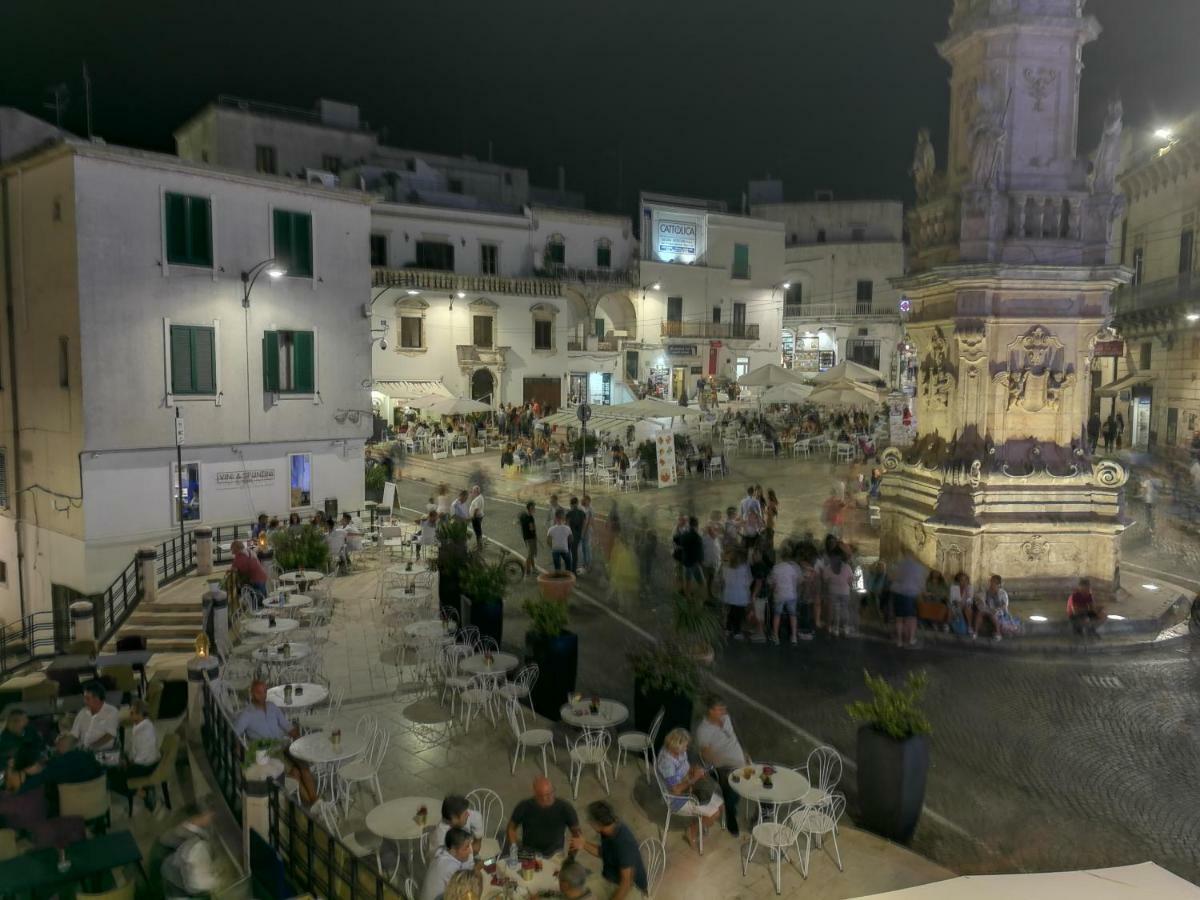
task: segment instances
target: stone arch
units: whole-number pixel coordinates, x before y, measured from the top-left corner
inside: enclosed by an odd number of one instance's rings
[[[496,377],[488,367],[480,367],[472,372],[470,380],[470,387],[471,399],[495,405]]]

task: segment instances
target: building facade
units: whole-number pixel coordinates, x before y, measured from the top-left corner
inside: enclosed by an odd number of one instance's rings
[[[682,394],[694,397],[697,378],[712,376],[734,379],[761,365],[779,362],[784,298],[784,224],[766,219],[728,214],[722,204],[643,192],[640,205],[641,248],[640,284],[634,296],[638,323],[636,344],[626,349],[626,372],[664,397],[676,399]]]
[[[1114,342],[1111,354],[1096,363],[1093,409],[1104,418],[1119,414],[1125,423],[1124,443],[1141,450],[1155,449],[1170,455],[1184,455],[1200,426],[1200,276],[1197,272],[1196,230],[1200,206],[1200,114],[1194,114],[1176,127],[1131,135],[1119,181],[1128,204],[1120,233],[1120,259],[1132,273],[1132,283],[1114,295],[1114,323],[1123,342]]]
[[[13,313],[4,334],[3,441],[6,506],[17,524],[0,549],[10,590],[0,594],[0,617],[7,619],[51,608],[57,587],[88,594],[103,590],[139,545],[165,539],[183,525],[245,521],[260,513],[310,512],[332,498],[343,508],[358,507],[363,499],[363,447],[369,431],[370,333],[360,305],[369,288],[370,197],[299,181],[224,171],[171,157],[67,139],[41,151],[6,162],[0,172],[3,200],[4,288]]]
[[[751,206],[751,215],[784,224],[785,249],[781,280],[786,284],[780,342],[783,366],[814,375],[848,359],[881,372],[887,383],[898,386],[902,363],[902,333],[899,293],[889,280],[905,274],[902,203],[896,201],[820,201],[796,203],[766,203]]]

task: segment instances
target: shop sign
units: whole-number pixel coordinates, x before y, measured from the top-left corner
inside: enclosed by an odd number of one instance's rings
[[[275,470],[268,468],[257,468],[259,469],[239,470],[216,473],[214,485],[216,490],[247,488],[268,486],[273,484],[275,479]]]
[[[1125,354],[1125,345],[1123,340],[1110,340],[1108,341],[1098,341],[1095,345],[1094,356],[1097,358],[1122,358]]]
[[[659,258],[672,257],[683,255],[697,256],[698,243],[698,224],[694,221],[660,218],[656,221],[656,250]]]
[[[696,347],[692,344],[670,344],[666,347],[668,355],[675,356],[692,356],[696,355]]]

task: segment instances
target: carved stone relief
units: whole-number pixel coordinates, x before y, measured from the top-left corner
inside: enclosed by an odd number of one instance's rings
[[[944,407],[948,406],[956,381],[950,362],[948,350],[948,343],[941,328],[936,326],[930,345],[929,353],[921,367],[922,385],[922,392],[927,402]]]
[[[1038,413],[1044,410],[1059,411],[1062,407],[1064,395],[1076,383],[1076,373],[1063,368],[1062,353],[1065,345],[1039,324],[1009,345],[1010,361],[1008,368],[996,373],[993,380],[1007,390],[1007,410],[1020,410],[1030,413]]]
[[[1027,94],[1033,101],[1033,111],[1038,112],[1044,112],[1044,102],[1058,78],[1058,71],[1046,67],[1024,68],[1023,74],[1026,85]]]

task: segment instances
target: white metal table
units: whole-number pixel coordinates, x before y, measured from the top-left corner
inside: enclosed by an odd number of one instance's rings
[[[560,708],[560,719],[568,724],[586,731],[596,731],[618,726],[628,719],[628,708],[623,704],[615,700],[600,699],[595,712],[591,711],[591,699],[585,699],[578,702],[568,702]]]
[[[463,658],[459,664],[459,671],[469,674],[476,675],[502,676],[518,666],[520,661],[514,654],[501,651],[493,654],[490,663],[483,654],[477,654]]]
[[[267,699],[282,709],[306,709],[324,702],[329,696],[328,689],[322,685],[314,683],[292,683],[293,692],[291,701],[287,702],[285,690],[286,685],[280,685],[267,689]]]
[[[328,764],[344,762],[360,755],[366,748],[366,739],[352,731],[343,731],[337,743],[333,742],[331,730],[324,730],[305,735],[292,742],[287,750],[292,757],[313,764]]]
[[[409,869],[412,870],[413,843],[422,838],[426,830],[436,824],[440,818],[441,800],[429,797],[417,797],[398,798],[378,805],[367,814],[365,821],[366,828],[380,838],[400,842],[408,842]],[[401,861],[397,855],[396,865],[391,876],[394,880]],[[423,808],[425,816],[418,814]]]
[[[255,649],[251,654],[254,661],[276,664],[284,664],[305,659],[312,653],[311,645],[304,642],[287,642],[287,653],[283,651],[283,644],[273,644]]]
[[[270,636],[284,634],[294,630],[300,626],[298,620],[289,618],[276,618],[273,625],[269,618],[265,616],[246,621],[243,626],[244,630],[252,634],[260,636]]]

